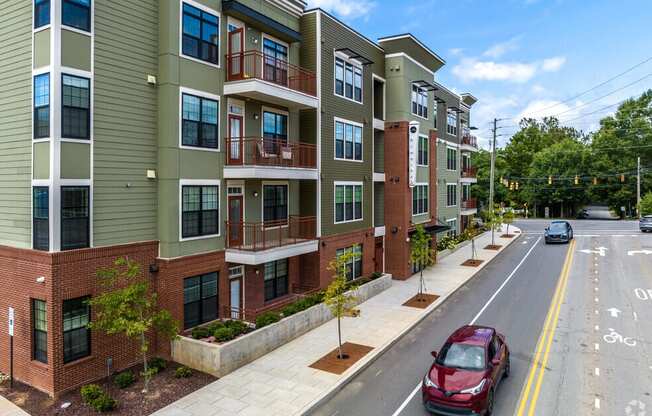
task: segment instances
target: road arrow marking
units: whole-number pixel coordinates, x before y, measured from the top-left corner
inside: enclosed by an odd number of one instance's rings
[[[599,247],[595,249],[597,250],[591,250],[587,249],[579,250],[581,253],[590,254],[598,254],[602,257],[605,257],[607,248],[605,247]]]
[[[622,311],[614,307],[611,308],[606,310],[611,313],[611,317],[618,318],[618,316]]]
[[[648,255],[652,254],[652,250],[634,250],[632,251],[628,251],[628,256],[633,256],[637,254],[641,254]]]

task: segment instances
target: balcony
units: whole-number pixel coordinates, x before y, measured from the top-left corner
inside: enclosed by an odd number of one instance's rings
[[[472,215],[476,213],[477,213],[477,199],[473,198],[469,198],[469,199],[461,201],[461,215]]]
[[[463,167],[460,173],[460,181],[466,183],[476,183],[477,181],[477,168],[475,167],[465,166],[467,167]]]
[[[256,137],[249,137],[235,138],[231,137],[226,139],[226,165],[224,169],[224,177],[228,179],[247,179],[245,178],[318,180],[317,167],[317,150],[315,145],[301,142],[291,142],[282,140]]]
[[[318,251],[318,242],[316,236],[316,216],[309,217],[289,216],[288,220],[260,222],[226,222],[227,236],[226,262],[254,265]]]
[[[465,134],[462,136],[461,145],[461,149],[462,151],[466,151],[477,152],[478,150],[477,139],[476,137],[469,134]]]
[[[246,51],[241,53],[235,53],[226,56],[227,70],[227,77],[224,89],[224,95],[238,95],[295,109],[318,108],[316,74],[303,68],[258,51]]]

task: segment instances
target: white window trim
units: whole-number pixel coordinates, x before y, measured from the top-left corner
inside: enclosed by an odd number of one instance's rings
[[[410,89],[410,111],[412,115],[420,119],[428,121],[429,119],[429,115],[428,117],[424,117],[422,116],[417,113],[412,112],[412,87]],[[424,107],[428,113],[430,113],[429,108],[429,101],[430,101],[428,92],[426,89],[426,104]],[[425,90],[424,88],[417,86],[416,85],[417,89],[420,90]],[[418,104],[418,92],[417,94],[417,106]],[[415,86],[414,82],[410,86]]]
[[[52,88],[53,82],[57,83],[60,93],[59,98],[63,98],[63,76],[67,75],[89,79],[89,97],[90,103],[89,112],[89,138],[87,139],[68,138],[62,135],[59,141],[64,142],[91,144],[94,139],[94,96],[95,92],[94,83],[94,76],[93,72],[86,71],[62,66],[59,74],[58,79],[53,80],[52,74],[50,78],[50,87]],[[58,112],[57,117],[62,121],[63,114],[62,110],[63,106],[62,100],[60,101],[57,108]],[[51,108],[50,120],[52,120],[52,106]],[[61,125],[61,133],[63,133],[63,128]],[[57,105],[56,100],[54,105]]]
[[[446,192],[447,205],[445,206],[450,207],[455,207],[458,205],[457,200],[458,194],[457,190],[458,184],[456,183],[446,183],[446,188],[447,194]],[[448,191],[450,186],[455,186],[456,189],[455,194],[455,204],[453,205],[448,205],[448,199],[449,194]]]
[[[287,199],[287,213],[286,220],[288,224],[281,226],[277,226],[265,227],[265,229],[282,228],[286,228],[289,226],[290,206],[290,190],[289,181],[262,181],[261,184],[260,198],[261,210],[261,214],[260,218],[263,225],[265,221],[264,218],[264,187],[267,185],[284,185],[287,187],[287,191],[286,195]]]
[[[452,146],[447,145],[446,150],[446,170],[450,172],[457,172],[458,159],[458,155],[459,153],[457,148]],[[449,149],[455,151],[455,164],[456,168],[451,170],[448,166],[448,157]]]
[[[222,103],[219,95],[180,86],[179,89],[179,94],[178,101],[179,99],[178,130],[178,142],[179,148],[189,150],[201,151],[218,153],[221,152],[221,123],[222,119],[221,115],[222,111]],[[183,145],[182,129],[183,127],[183,93],[219,102],[218,103],[218,112],[217,139],[218,147],[215,149],[190,146]],[[244,113],[243,118],[244,120]]]
[[[333,224],[342,224],[360,222],[364,221],[364,183],[360,181],[361,182],[351,181],[334,181],[333,192]],[[336,190],[337,186],[347,186],[353,186],[361,186],[362,195],[361,204],[361,218],[352,220],[336,221],[336,198],[335,200]],[[354,193],[353,201],[354,207],[354,214],[355,212],[355,191]]]
[[[360,62],[358,60],[352,59],[340,52],[334,52],[333,63],[333,94],[337,97],[342,98],[349,101],[360,105],[364,105],[364,65]],[[361,84],[361,101],[356,101],[355,99],[346,97],[346,65],[344,70],[344,86],[343,95],[336,94],[336,58],[338,58],[345,62],[350,64],[354,67],[360,68],[362,77]],[[353,76],[353,96],[355,96],[355,70]]]
[[[419,164],[418,161],[418,157],[419,143],[417,143],[417,166],[422,167],[429,167],[430,149],[430,140],[428,136],[423,134],[419,134],[418,136],[419,140],[423,138],[427,139],[426,140],[427,148],[427,153],[426,164]]]
[[[266,106],[261,106],[260,117],[260,126],[261,138],[265,139],[264,138],[264,114],[265,112],[288,116],[287,117],[287,143],[289,144],[291,143],[290,138],[290,114],[288,111],[272,107]]]
[[[90,7],[90,31],[86,31],[76,28],[68,26],[63,24],[63,3],[59,0],[61,4],[57,10],[61,10],[60,23],[60,29],[63,29],[91,37],[92,39],[94,38],[95,8],[95,2],[99,0],[92,0]],[[50,5],[51,9],[51,13],[55,9],[52,0]],[[32,19],[34,15],[32,12]],[[52,16],[51,18],[51,24],[52,22]],[[47,25],[48,27],[52,25]],[[94,51],[94,46],[92,48]]]
[[[411,203],[414,199],[414,193],[416,189],[416,187],[421,186],[425,186],[426,188],[428,205],[428,209],[424,212],[420,213],[414,213],[412,209],[412,216],[420,216],[428,214],[430,211],[430,190],[429,183],[425,182],[417,182],[419,183],[415,183],[415,185],[412,189],[412,199]]]
[[[59,179],[58,184],[58,189],[59,197],[58,201],[59,207],[56,214],[60,217],[58,221],[58,227],[61,229],[62,220],[61,222],[61,187],[74,187],[79,186],[88,187],[89,195],[89,214],[88,218],[89,222],[89,248],[94,248],[93,229],[93,222],[94,193],[92,179]],[[59,248],[55,251],[61,251],[61,235],[59,230]],[[49,251],[53,251],[51,246]],[[51,211],[50,213],[50,219],[51,217]]]
[[[454,234],[452,235],[457,235],[457,227],[458,223],[457,222],[457,218],[451,218],[453,219],[448,219],[447,218],[446,223],[448,223],[451,228],[446,234],[450,236],[452,232]],[[455,223],[455,226],[450,225],[451,223]]]
[[[222,60],[221,55],[222,37],[221,39],[222,24],[222,20],[220,12],[204,5],[193,0],[181,0],[179,3],[179,57],[216,68],[221,68],[221,64]],[[198,59],[194,57],[183,54],[183,5],[184,3],[197,8],[218,18],[218,59],[218,63],[216,64]]]
[[[334,160],[349,162],[364,163],[364,134],[365,132],[364,125],[361,123],[337,117],[334,117],[333,128],[333,156]],[[357,127],[361,127],[362,147],[362,159],[360,160],[355,159],[339,158],[337,157],[336,146],[336,142],[337,122],[351,125]],[[354,153],[355,156],[355,141],[353,137]],[[346,151],[343,153],[346,154]],[[345,142],[346,145],[346,139]]]
[[[382,91],[383,105],[383,112],[382,117],[383,115],[383,121],[386,120],[386,111],[387,107],[386,102],[386,79],[381,77],[374,73],[372,73],[372,81],[377,80],[381,82],[383,86],[382,87],[383,93]],[[373,87],[374,84],[372,82],[372,93],[375,93],[375,89]],[[373,104],[372,102],[372,109],[374,115],[376,111],[373,111],[373,107],[375,102],[375,99]]]
[[[179,182],[178,217],[178,241],[182,242],[189,241],[201,240],[220,237],[222,229],[221,218],[222,214],[221,203],[221,192],[222,194],[221,180],[214,180],[180,179]],[[218,186],[218,233],[209,235],[193,237],[183,238],[182,233],[183,205],[183,186]]]

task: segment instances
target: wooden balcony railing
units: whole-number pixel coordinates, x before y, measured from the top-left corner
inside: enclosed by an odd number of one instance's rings
[[[473,178],[477,177],[477,168],[475,167],[463,167],[461,171],[461,177],[464,178]]]
[[[248,251],[259,251],[286,246],[316,239],[316,217],[313,216],[309,217],[289,216],[288,220],[260,222],[226,222],[227,232],[227,236],[236,236],[239,238],[227,238],[227,248]]]
[[[244,52],[231,54],[226,56],[227,64],[227,81],[235,81],[249,79],[257,79],[269,82],[315,97],[317,96],[316,74],[313,72],[285,61],[258,51],[246,51]]]
[[[477,142],[477,138],[474,136],[467,134],[462,136],[462,144],[465,145],[471,146],[476,148],[478,147]]]
[[[476,209],[477,207],[477,199],[473,198],[469,198],[471,199],[463,200],[461,203],[462,210],[463,209]]]
[[[226,164],[233,166],[262,166],[281,167],[304,168],[316,169],[317,165],[317,152],[316,146],[312,144],[256,137],[246,137],[238,138],[230,137],[226,139],[227,151],[227,157]]]

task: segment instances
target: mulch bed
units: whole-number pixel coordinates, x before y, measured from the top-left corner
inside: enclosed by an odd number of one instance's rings
[[[178,379],[174,377],[175,369],[180,365],[169,361],[167,368],[156,375],[150,380],[148,393],[145,402],[141,392],[143,385],[141,376],[131,387],[123,389],[116,388],[111,379],[106,378],[95,383],[99,385],[112,397],[119,402],[116,410],[104,414],[133,416],[140,415],[148,415],[216,380],[213,376],[194,370],[191,377]],[[99,414],[82,402],[78,389],[66,393],[56,400],[41,392],[24,384],[15,382],[13,391],[9,389],[9,380],[0,384],[0,394],[33,416],[76,416],[97,415]],[[136,374],[140,374],[142,367],[137,366],[130,369]],[[62,410],[61,405],[67,402],[71,403],[68,408]]]
[[[503,246],[501,245],[491,245],[491,244],[484,247],[485,250],[492,250],[496,251],[500,249]]]
[[[338,358],[339,350],[340,349],[336,348],[309,366],[309,367],[320,370],[336,374],[342,374],[367,354],[374,349],[373,347],[347,342],[342,345],[342,352],[345,357],[344,359]]]
[[[484,261],[485,260],[473,259],[469,259],[467,260],[461,264],[461,266],[476,267],[477,267],[483,263]]]
[[[515,235],[513,234],[504,234],[499,237],[504,238],[510,238],[510,239],[515,237]]]
[[[425,294],[418,294],[411,298],[403,304],[403,306],[414,307],[424,309],[430,305],[434,302],[440,297],[439,295],[429,294],[423,293]]]

